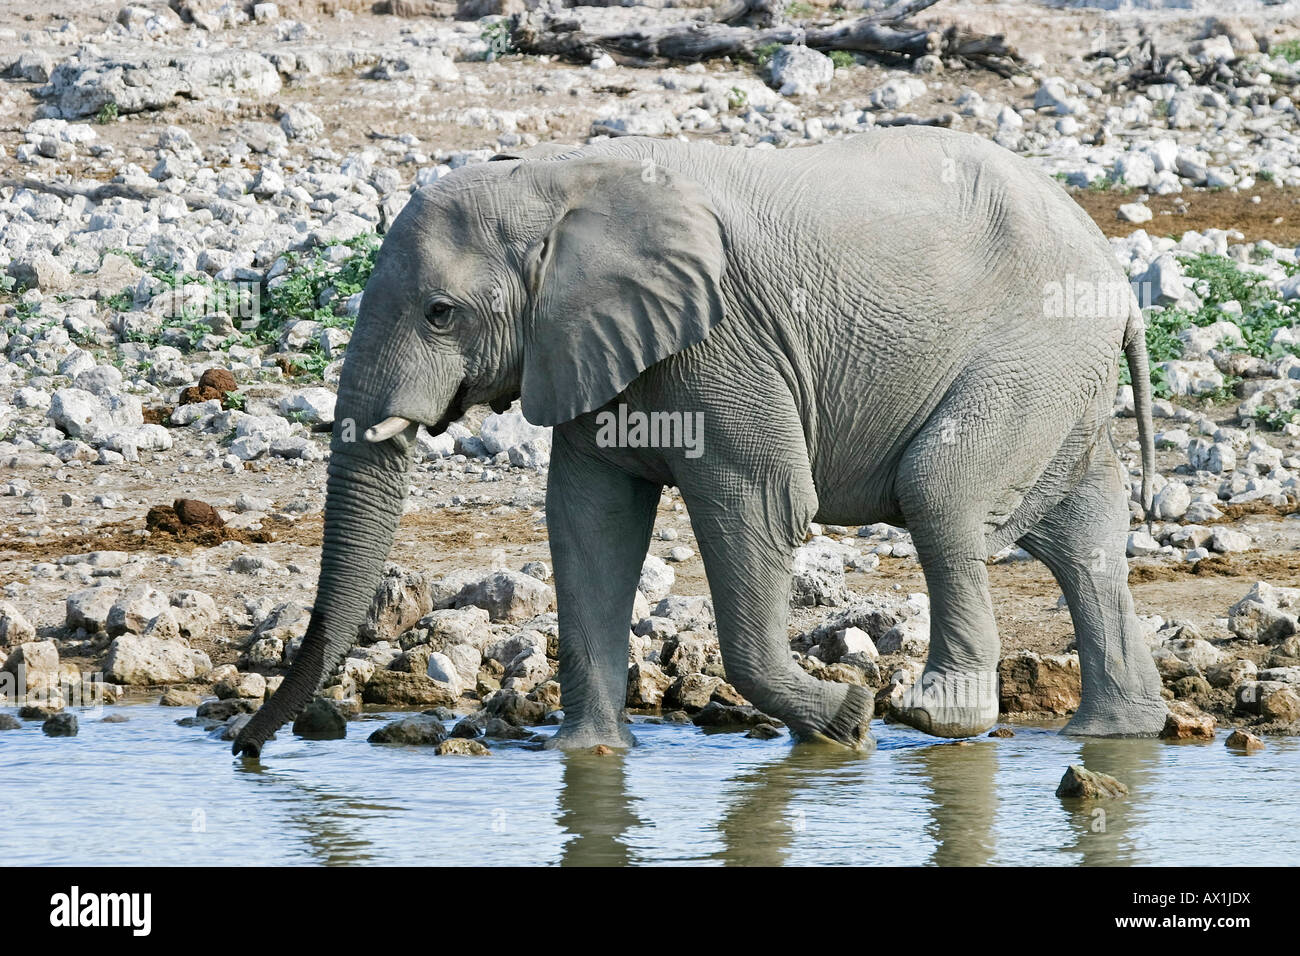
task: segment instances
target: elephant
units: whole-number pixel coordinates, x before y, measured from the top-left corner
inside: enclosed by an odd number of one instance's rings
[[[257,757],[269,736],[303,707],[352,646],[395,535],[419,426],[439,434],[474,404],[502,411],[517,399],[530,423],[553,427],[546,507],[558,611],[563,723],[547,745],[571,749],[634,744],[624,719],[630,617],[662,489],[676,486],[689,513],[708,580],[727,680],[759,709],[784,721],[795,739],[870,748],[875,699],[869,688],[815,679],[791,655],[787,634],[793,549],[806,540],[809,523],[889,523],[909,529],[932,601],[931,643],[922,676],[890,704],[892,717],[937,737],[975,736],[997,721],[999,644],[985,562],[1017,541],[1055,574],[1071,611],[1081,665],[1082,703],[1064,730],[1091,736],[1153,736],[1166,720],[1160,681],[1127,590],[1126,540],[1132,492],[1109,432],[1123,351],[1131,378],[1142,455],[1141,507],[1150,510],[1154,464],[1147,355],[1141,310],[1102,233],[1055,181],[1012,153],[975,136],[934,128],[886,128],[806,148],[760,150],[638,137],[511,155],[457,169],[414,194],[383,239],[342,368],[328,470],[320,578],[308,630],[284,683],[236,737],[233,752]],[[685,448],[670,425],[684,418],[701,422],[700,440]],[[662,427],[631,433],[608,425],[639,415]]]

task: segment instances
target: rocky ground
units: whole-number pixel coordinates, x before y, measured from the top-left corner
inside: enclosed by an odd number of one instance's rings
[[[1236,4],[1231,19],[1186,10],[1125,13],[1023,1],[942,3],[919,20],[1007,34],[1022,58],[1010,75],[938,56],[904,59],[757,49],[752,58],[685,65],[600,57],[582,64],[510,52],[509,1],[455,4],[395,2],[403,17],[344,0],[276,4],[87,2],[57,13],[19,0],[0,22],[0,302],[0,689],[63,687],[18,716],[44,720],[74,699],[81,674],[102,673],[107,698],[146,694],[198,712],[185,720],[227,738],[274,688],[298,647],[314,596],[333,388],[380,236],[414,189],[506,148],[628,134],[700,138],[756,148],[792,148],[889,123],[932,122],[985,135],[1053,172],[1106,232],[1148,308],[1159,452],[1155,524],[1133,523],[1130,584],[1174,708],[1171,736],[1203,735],[1210,721],[1276,734],[1300,732],[1300,165],[1295,95],[1300,76],[1300,12],[1291,5]],[[366,707],[427,709],[380,735],[472,753],[474,738],[526,736],[521,727],[557,720],[556,635],[544,506],[549,433],[525,423],[516,408],[497,416],[477,408],[443,437],[423,437],[393,562],[354,652],[295,730],[330,737]],[[925,585],[906,531],[883,526],[809,528],[792,591],[791,653],[817,677],[869,685],[884,700],[919,674],[929,641]],[[632,621],[628,707],[714,728],[780,733],[725,682],[703,571],[683,504],[666,491]],[[1059,589],[1042,566],[1015,549],[992,559],[990,573],[1003,641],[1002,704],[1007,715],[1064,717],[1078,705],[1078,663]],[[706,15],[704,10],[639,7],[564,10],[593,32]],[[1138,476],[1130,389],[1116,396],[1115,440]],[[784,16],[814,24],[862,13],[793,3]],[[75,732],[62,717],[47,732]]]

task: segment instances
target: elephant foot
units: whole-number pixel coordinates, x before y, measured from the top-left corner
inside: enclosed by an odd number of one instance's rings
[[[543,749],[555,749],[567,751],[589,750],[598,746],[603,746],[616,749],[627,749],[637,745],[636,739],[624,724],[619,724],[602,727],[590,727],[570,726],[566,723],[561,725],[560,729],[543,743]]]
[[[799,743],[827,744],[859,751],[867,751],[875,749],[876,743],[869,729],[874,711],[874,697],[865,687],[847,684],[848,688],[843,702],[829,722],[821,729],[799,731],[792,727],[792,734]]]
[[[1158,698],[1117,700],[1095,706],[1086,701],[1062,730],[1063,734],[1075,736],[1106,737],[1157,737],[1164,727],[1169,711],[1162,699]]]
[[[948,738],[964,738],[982,734],[996,723],[999,712],[997,672],[947,672],[926,670],[918,680],[889,704],[889,714],[894,720],[933,736]]]

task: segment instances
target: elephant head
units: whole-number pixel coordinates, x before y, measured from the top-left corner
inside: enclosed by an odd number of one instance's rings
[[[488,403],[499,412],[521,395],[524,415],[536,425],[559,425],[608,403],[649,366],[703,339],[722,316],[723,237],[714,209],[699,186],[646,161],[580,157],[501,162],[462,168],[415,194],[384,238],[342,369],[329,463],[321,567],[314,607],[303,644],[284,683],[235,739],[234,752],[257,756],[265,740],[303,708],[351,647],[373,598],[401,513],[418,426],[439,434],[472,404]]]

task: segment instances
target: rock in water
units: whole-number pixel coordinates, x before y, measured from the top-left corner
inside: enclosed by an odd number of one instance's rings
[[[306,739],[317,740],[344,739],[346,735],[346,718],[330,701],[317,697],[303,710],[295,720],[292,729],[294,734]]]
[[[491,750],[478,741],[471,739],[459,737],[447,739],[438,744],[436,751],[437,755],[461,755],[486,756],[491,754]]]
[[[1096,799],[1112,799],[1126,795],[1130,792],[1127,786],[1109,775],[1088,770],[1081,765],[1070,765],[1057,788],[1056,795],[1063,798]]]
[[[1163,739],[1179,740],[1186,739],[1213,739],[1216,723],[1214,718],[1185,701],[1176,701],[1168,704],[1169,711],[1165,725],[1159,736]]]
[[[442,723],[434,717],[421,714],[394,720],[373,733],[367,740],[374,744],[435,745],[443,743],[447,738],[447,732]]]
[[[187,688],[173,687],[167,687],[159,699],[159,706],[176,707],[186,707],[190,706],[197,707],[202,698],[198,692]]]
[[[762,725],[775,726],[781,722],[763,713],[752,706],[734,706],[722,704],[716,701],[711,701],[692,718],[696,726],[702,727],[714,732],[739,732]]]
[[[76,736],[78,732],[78,721],[75,714],[65,712],[56,714],[43,722],[42,729],[46,735],[56,737],[67,737]]]
[[[1260,738],[1244,730],[1236,729],[1225,739],[1225,746],[1231,749],[1244,751],[1248,753],[1264,749],[1264,743]]]

